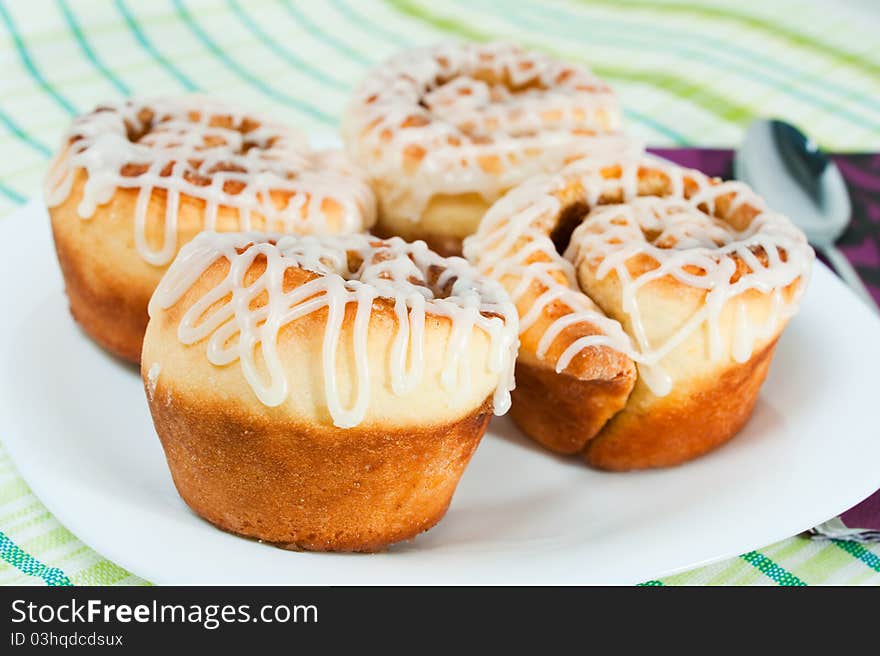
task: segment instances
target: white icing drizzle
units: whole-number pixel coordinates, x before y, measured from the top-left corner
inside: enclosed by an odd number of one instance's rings
[[[517,312],[501,285],[480,275],[466,260],[457,257],[443,258],[429,250],[424,242],[407,243],[400,239],[379,240],[368,235],[299,236],[259,233],[202,233],[183,248],[163,278],[150,303],[150,316],[175,304],[213,263],[224,257],[230,264],[227,276],[192,305],[179,321],[178,337],[183,344],[194,344],[208,338],[206,349],[209,362],[220,366],[239,361],[245,378],[261,402],[268,406],[279,406],[288,396],[288,378],[278,354],[279,330],[287,324],[325,308],[327,312],[322,354],[326,402],[334,425],[345,428],[359,424],[367,412],[370,395],[368,332],[374,299],[392,299],[397,325],[390,356],[391,388],[396,395],[404,395],[418,385],[424,377],[425,358],[424,343],[427,316],[450,318],[451,324],[440,384],[456,398],[466,397],[470,390],[468,353],[473,330],[481,330],[490,338],[489,370],[500,377],[493,400],[496,415],[508,410],[518,343]],[[354,404],[343,408],[336,380],[337,349],[341,337],[351,331],[357,380]],[[317,273],[316,277],[288,291],[283,290],[285,270],[295,267]],[[266,259],[266,270],[245,287],[245,275],[260,255]],[[343,331],[344,311],[349,303],[357,306],[353,325]],[[256,309],[251,308],[253,299],[265,294],[268,302]],[[256,357],[259,350],[267,377],[261,377]]]
[[[351,156],[387,191],[388,199],[406,218],[416,221],[433,195],[476,192],[492,203],[502,192],[538,172],[556,170],[575,157],[598,152],[615,152],[632,148],[635,142],[619,133],[621,112],[614,92],[588,70],[504,43],[451,43],[401,52],[369,73],[351,101],[343,121],[343,133]],[[415,171],[406,162],[414,157],[419,160]]]
[[[161,372],[161,364],[155,361],[150,367],[147,373],[147,393],[150,401],[153,400],[158,382],[158,378]]]
[[[731,356],[738,362],[748,361],[757,342],[770,338],[795,311],[807,282],[814,255],[802,232],[785,217],[767,209],[762,199],[741,182],[718,182],[701,173],[648,158],[619,161],[589,158],[573,163],[557,175],[534,178],[511,191],[488,211],[477,233],[465,241],[465,255],[483,272],[504,281],[516,303],[536,283],[544,290],[520,319],[521,333],[531,327],[551,301],[559,302],[570,310],[551,323],[539,341],[536,354],[541,359],[565,327],[583,323],[598,327],[600,334],[581,337],[570,343],[555,363],[557,372],[563,371],[577,354],[589,347],[606,346],[626,354],[637,363],[640,376],[655,395],[662,396],[672,391],[673,381],[662,366],[662,359],[703,325],[708,326],[709,358],[716,359],[723,355],[720,315],[729,303],[737,303]],[[702,307],[661,344],[649,343],[637,301],[638,291],[648,283],[669,275],[682,284],[707,291]],[[600,280],[614,271],[621,283],[621,304],[631,326],[630,336],[617,321],[606,316],[579,287],[575,270],[586,260]],[[573,233],[564,257],[558,253],[549,235],[565,206],[558,196],[577,183],[584,193],[577,201],[585,202],[591,210]],[[716,198],[733,193],[726,216],[744,204],[758,211],[742,231],[716,215]],[[638,196],[639,170],[657,170],[667,178],[668,196]],[[771,295],[771,308],[764,324],[749,319],[744,294],[751,290]],[[652,264],[633,278],[627,264],[645,255]],[[621,191],[625,203],[604,205],[597,203]],[[620,166],[620,177],[602,175],[608,166]],[[745,265],[731,283],[738,261]],[[686,180],[696,188],[685,194]],[[782,291],[794,284],[793,292],[784,296]],[[540,261],[530,261],[537,252],[543,255]]]
[[[82,220],[91,218],[99,206],[109,202],[118,189],[138,189],[133,232],[138,253],[148,262],[161,266],[171,261],[177,251],[178,210],[183,196],[204,201],[204,229],[215,230],[220,207],[237,209],[239,230],[251,229],[255,214],[264,217],[272,229],[293,233],[352,232],[367,228],[374,222],[375,200],[369,187],[340,151],[311,151],[300,135],[287,127],[202,96],[127,101],[102,107],[76,119],[65,137],[63,149],[51,167],[44,189],[48,207],[59,206],[70,196],[77,170],[84,170],[88,176],[77,211]],[[160,246],[153,248],[146,237],[147,208],[156,191],[165,192],[164,236]],[[332,201],[342,210],[339,225],[329,225],[324,201]]]

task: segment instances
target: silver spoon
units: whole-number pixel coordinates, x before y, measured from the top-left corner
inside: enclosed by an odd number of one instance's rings
[[[823,252],[842,279],[876,311],[877,306],[858,274],[844,255],[834,245],[851,220],[852,209],[849,195],[838,167],[817,145],[793,125],[779,120],[758,119],[749,126],[744,140],[734,159],[734,176],[751,186],[757,193],[765,198],[769,206],[786,215],[803,230],[812,246]]]

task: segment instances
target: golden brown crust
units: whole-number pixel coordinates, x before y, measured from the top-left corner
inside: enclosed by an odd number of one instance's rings
[[[640,383],[627,404],[635,410],[621,413],[611,419],[599,435],[586,446],[584,457],[589,464],[602,469],[619,471],[672,466],[691,460],[716,448],[736,435],[750,417],[773,356],[776,343],[775,339],[745,363],[729,366],[712,381],[700,381],[680,387],[668,396],[657,399]],[[650,408],[642,413],[639,408]]]
[[[99,207],[92,218],[84,220],[79,217],[76,209],[81,197],[82,186],[85,182],[85,173],[79,172],[74,191],[63,204],[49,209],[54,242],[72,315],[86,333],[100,345],[115,355],[135,363],[139,362],[144,332],[148,321],[147,303],[164,270],[142,260],[135,249],[131,218],[125,215],[133,210],[136,194],[127,190],[120,191],[109,204]]]
[[[182,498],[196,513],[224,530],[291,549],[370,552],[413,537],[437,523],[445,513],[461,475],[483,435],[491,415],[489,400],[466,417],[446,424],[408,429],[351,428],[343,429],[266,418],[250,409],[223,403],[206,404],[203,398],[189,398],[160,380],[155,390],[148,390],[152,415],[176,486]]]
[[[563,328],[542,355],[538,357],[538,345],[549,327],[558,319],[570,313],[570,308],[563,303],[553,302],[546,305],[537,321],[520,334],[520,348],[518,362],[526,362],[556,373],[556,364],[568,346],[580,338],[602,334],[600,327],[584,321]],[[598,381],[619,380],[627,384],[620,389],[620,393],[627,396],[635,383],[637,373],[633,361],[625,354],[611,347],[601,345],[584,349],[574,356],[561,373],[583,381]],[[528,291],[516,304],[521,317],[526,314],[534,301],[548,289],[544,285],[532,284],[538,291]]]
[[[68,243],[56,237],[56,250],[63,277],[71,314],[84,331],[100,346],[116,356],[134,363],[139,363],[144,333],[148,322],[147,305],[150,294],[144,295],[133,289],[122,289],[120,284],[90,285],[86,269],[88,265],[82,256],[74,251]]]
[[[553,370],[519,361],[516,367],[516,388],[512,393],[511,417],[524,432],[544,446],[558,453],[570,454],[579,452],[626,403],[633,385],[633,377],[628,372],[612,378],[582,380],[566,374],[558,374]]]

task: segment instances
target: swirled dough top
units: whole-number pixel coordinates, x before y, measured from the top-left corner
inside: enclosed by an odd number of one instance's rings
[[[226,105],[211,98],[193,95],[184,97],[135,100],[101,107],[76,119],[64,139],[62,150],[51,168],[46,183],[46,200],[50,208],[64,203],[72,192],[78,171],[86,176],[77,210],[80,217],[87,220],[121,188],[139,192],[135,215],[135,243],[142,258],[156,265],[167,264],[177,251],[177,211],[183,196],[204,201],[204,228],[214,229],[220,208],[237,209],[241,231],[251,229],[258,215],[271,230],[300,233],[361,231],[374,223],[375,200],[370,189],[339,151],[312,152],[300,134],[285,126]],[[149,243],[146,235],[147,207],[154,192],[165,192],[164,240],[158,246]]]
[[[732,357],[740,363],[748,359],[757,340],[769,338],[796,309],[815,257],[802,232],[782,215],[768,209],[763,200],[742,182],[725,182],[652,158],[618,161],[593,158],[573,163],[557,175],[535,178],[513,190],[490,208],[477,233],[465,242],[465,254],[484,272],[505,282],[514,299],[535,298],[528,308],[520,307],[522,332],[529,328],[551,302],[564,303],[570,310],[549,324],[537,347],[540,358],[565,327],[581,323],[597,328],[567,346],[555,366],[562,372],[576,354],[589,347],[606,346],[625,353],[638,364],[641,376],[656,395],[668,394],[671,382],[662,369],[662,359],[697,329],[708,327],[711,358],[721,354],[719,316],[731,300],[744,299],[749,291],[772,296],[772,308],[762,326],[750,325],[743,310],[735,330]],[[705,293],[699,310],[659,344],[649,342],[637,296],[642,288],[662,278]],[[604,314],[590,298],[591,289],[582,283],[584,270],[600,282],[614,272],[619,285],[619,299],[629,330]],[[563,210],[581,205],[580,223],[573,231],[563,257],[553,240]]]
[[[477,192],[489,201],[535,172],[558,168],[569,159],[583,154],[632,148],[633,141],[615,133],[621,126],[621,112],[613,90],[586,69],[506,43],[453,43],[401,52],[370,72],[350,102],[342,128],[351,156],[383,184],[396,190],[397,202],[405,205],[405,212],[415,221],[432,195]]]
[[[188,308],[178,323],[178,337],[185,345],[207,340],[207,357],[215,366],[240,361],[244,376],[259,399],[268,406],[280,405],[288,395],[290,371],[286,371],[279,356],[281,328],[299,319],[326,313],[322,352],[326,403],[335,426],[352,427],[364,419],[370,397],[370,361],[377,354],[368,352],[368,331],[378,329],[370,317],[384,307],[394,326],[388,364],[394,394],[403,396],[422,383],[426,367],[426,332],[436,330],[437,319],[450,322],[438,384],[454,395],[470,393],[471,349],[475,332],[483,332],[490,344],[483,360],[494,377],[494,410],[498,415],[506,412],[513,383],[513,367],[518,347],[517,312],[501,285],[478,274],[462,257],[443,258],[429,250],[423,242],[408,243],[398,238],[382,241],[368,235],[298,236],[257,233],[204,233],[183,247],[157,289],[150,306],[151,317],[178,302],[213,263],[225,258],[229,269],[222,279]],[[337,349],[341,340],[352,340],[357,382],[353,406],[344,408],[337,389]],[[286,281],[285,275],[292,268],[312,273],[294,285]],[[266,262],[254,280],[255,263],[258,259]],[[346,319],[346,306],[354,306],[354,320]]]

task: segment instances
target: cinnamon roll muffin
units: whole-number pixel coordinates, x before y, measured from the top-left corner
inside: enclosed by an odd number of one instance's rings
[[[364,230],[374,222],[375,201],[370,189],[339,152],[312,152],[299,134],[282,125],[204,97],[188,96],[103,106],[75,120],[51,166],[46,183],[46,195],[55,243],[73,316],[93,339],[116,355],[134,362],[139,361],[149,298],[179,248],[202,230],[271,230],[296,233],[338,233]]]
[[[430,528],[444,515],[457,484],[492,415],[507,411],[517,345],[517,313],[501,286],[481,276],[461,258],[440,258],[422,242],[384,241],[365,235],[299,237],[250,233],[202,233],[182,249],[153,296],[143,352],[142,374],[153,419],[180,496],[200,515],[225,530],[290,548],[326,551],[374,551]]]
[[[518,384],[510,414],[525,432],[548,448],[564,453],[582,452],[589,463],[601,468],[620,470],[676,465],[711,450],[735,435],[750,416],[779,338],[806,287],[814,255],[803,234],[786,217],[774,212],[742,182],[726,182],[650,158],[627,160],[594,158],[576,162],[555,175],[536,178],[513,190],[490,209],[476,234],[466,242],[465,252],[482,272],[500,281],[511,293],[520,314],[521,345],[516,372]]]
[[[403,51],[369,73],[349,104],[343,123],[344,140],[354,161],[367,170],[380,204],[376,234],[424,240],[439,253],[461,253],[461,240],[473,232],[488,207],[508,189],[536,173],[557,170],[566,162],[586,154],[635,149],[633,142],[619,133],[622,114],[612,89],[586,69],[505,43],[460,43]]]

